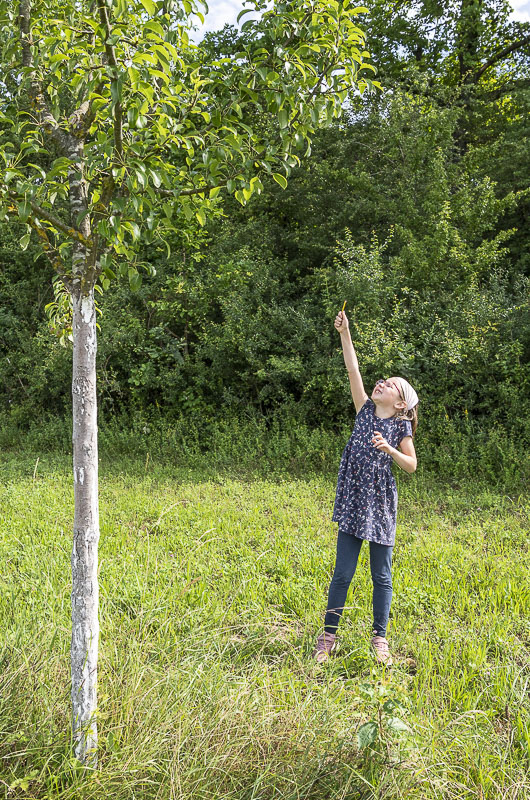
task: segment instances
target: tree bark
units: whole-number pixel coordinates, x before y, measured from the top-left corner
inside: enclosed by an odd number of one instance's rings
[[[72,241],[72,276],[66,274],[58,258],[54,264],[71,296],[73,308],[73,373],[72,378],[73,424],[74,528],[72,559],[72,590],[71,601],[72,619],[71,664],[72,728],[75,756],[86,766],[97,767],[97,666],[99,635],[98,606],[98,553],[99,531],[96,375],[96,314],[94,298],[94,285],[98,275],[97,248],[91,240],[91,230],[88,209],[88,187],[85,175],[83,150],[84,136],[91,117],[91,105],[87,100],[69,117],[69,130],[64,130],[51,113],[39,74],[34,70],[31,29],[32,0],[20,0],[18,21],[23,66],[31,70],[30,95],[40,121],[42,131],[53,138],[60,154],[70,159],[69,178],[70,227],[47,210],[30,201],[37,218],[48,220]],[[45,232],[40,225],[37,229],[46,249],[52,250]]]
[[[479,58],[479,46],[483,0],[461,0],[460,13],[457,28],[457,51],[461,84],[468,84],[473,83],[473,77]]]
[[[72,593],[71,597],[72,619],[71,660],[72,694],[72,719],[75,756],[87,766],[97,767],[97,666],[99,631],[98,608],[98,552],[99,530],[96,374],[96,315],[93,288],[84,294],[78,285],[73,294],[73,374],[72,378],[73,426],[74,534],[71,563],[72,569]]]

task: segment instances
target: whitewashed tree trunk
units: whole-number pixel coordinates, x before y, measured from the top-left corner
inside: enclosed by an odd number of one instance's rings
[[[85,765],[93,767],[97,766],[97,666],[99,631],[98,608],[98,552],[99,530],[96,376],[96,315],[93,289],[84,295],[78,283],[72,296],[73,308],[73,371],[72,386],[73,408],[73,464],[75,508],[74,517],[74,537],[71,563],[72,569],[72,593],[71,598],[72,620],[71,660],[73,733],[75,755]]]

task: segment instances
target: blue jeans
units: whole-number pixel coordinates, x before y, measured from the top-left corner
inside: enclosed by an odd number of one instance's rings
[[[329,633],[336,633],[344,607],[348,590],[356,569],[359,553],[363,540],[339,530],[338,534],[336,562],[334,572],[329,589],[327,610],[325,618],[325,631]],[[370,552],[370,566],[373,585],[373,627],[374,635],[386,636],[386,632],[392,596],[392,587],[391,564],[393,547],[369,542]]]

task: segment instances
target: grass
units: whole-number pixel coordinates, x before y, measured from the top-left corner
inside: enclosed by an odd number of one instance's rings
[[[208,473],[143,461],[103,462],[100,475],[101,544],[100,549],[101,632],[99,674],[100,765],[96,773],[85,773],[71,760],[69,708],[70,562],[73,493],[67,460],[56,458],[4,455],[0,488],[0,627],[0,796],[8,798],[216,800],[398,800],[522,800],[530,794],[529,647],[528,497],[502,494],[484,484],[437,485],[418,476],[397,475],[400,498],[394,565],[394,596],[389,634],[397,665],[389,671],[376,668],[370,654],[371,588],[364,545],[342,625],[338,654],[326,667],[316,667],[310,656],[316,634],[321,630],[327,590],[333,566],[336,526],[330,521],[335,477],[251,477],[212,470]],[[360,750],[358,736],[372,722],[372,743]]]

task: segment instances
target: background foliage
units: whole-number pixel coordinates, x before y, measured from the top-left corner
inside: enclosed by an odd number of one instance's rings
[[[480,17],[470,16],[469,4],[431,3],[413,24],[395,16],[396,4],[378,2],[371,5],[368,26],[385,91],[370,97],[350,97],[346,118],[316,136],[311,157],[293,171],[285,191],[271,178],[243,209],[231,198],[223,203],[224,214],[208,226],[174,233],[171,257],[151,243],[141,256],[157,270],[135,291],[123,284],[112,285],[100,302],[99,384],[102,427],[130,428],[141,437],[144,430],[181,430],[174,447],[191,436],[199,449],[208,448],[228,425],[243,448],[249,424],[262,430],[323,430],[340,440],[354,418],[333,318],[345,299],[367,392],[378,377],[399,373],[412,382],[421,398],[417,448],[423,463],[451,477],[483,470],[489,478],[524,482],[530,410],[528,287],[530,264],[528,225],[530,170],[528,162],[529,59],[519,47],[495,61],[495,56],[528,36],[527,26],[508,24],[505,2],[479,3]],[[0,226],[0,403],[4,414],[4,443],[16,442],[15,432],[67,414],[70,402],[70,353],[47,323],[43,305],[52,301],[51,270],[30,249],[22,254],[16,245],[23,232],[12,224]],[[205,46],[221,58],[241,47],[241,35],[229,28],[206,39]],[[475,78],[488,59],[492,65]]]

